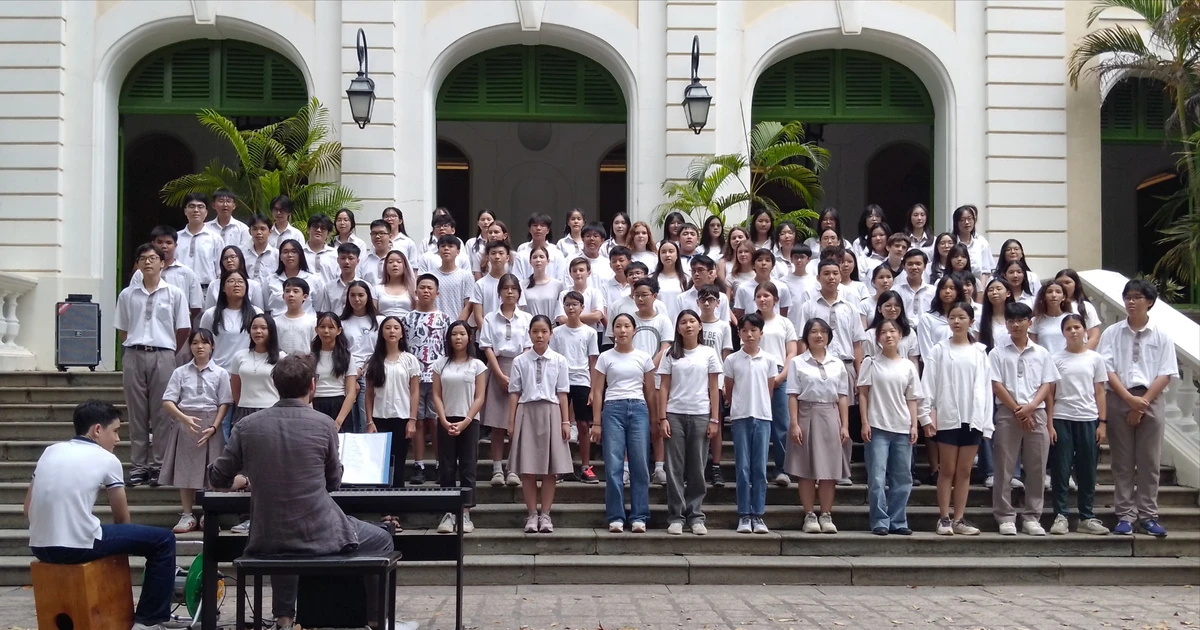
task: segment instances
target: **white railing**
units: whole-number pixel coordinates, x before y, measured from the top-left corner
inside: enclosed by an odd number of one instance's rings
[[[1167,421],[1163,446],[1163,463],[1175,466],[1178,483],[1191,487],[1200,487],[1200,377],[1200,325],[1159,299],[1150,314],[1152,319],[1175,343],[1180,376],[1172,381],[1163,394]],[[1126,316],[1121,292],[1128,279],[1119,273],[1098,269],[1080,272],[1087,294],[1099,312],[1103,328],[1120,321]]]
[[[19,299],[38,285],[34,278],[8,272],[0,272],[0,371],[33,370],[37,367],[34,353],[17,343],[21,327],[17,312]]]

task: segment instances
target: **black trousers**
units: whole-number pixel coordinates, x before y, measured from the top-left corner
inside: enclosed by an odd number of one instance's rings
[[[391,447],[392,465],[392,476],[391,487],[395,488],[404,487],[405,483],[404,478],[405,465],[410,441],[406,436],[406,427],[409,419],[403,418],[384,418],[374,417],[373,421],[379,433],[392,433]]]
[[[465,507],[470,508],[475,506],[475,494],[480,433],[480,421],[474,420],[457,436],[451,436],[439,422],[437,426],[438,452],[438,486],[451,488],[458,486],[465,489],[466,501]],[[450,417],[446,419],[452,423],[463,421],[462,417]]]

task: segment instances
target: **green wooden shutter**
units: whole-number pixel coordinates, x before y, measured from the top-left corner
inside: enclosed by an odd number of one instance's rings
[[[870,53],[848,50],[824,50],[798,55],[784,60],[768,68],[755,85],[752,113],[753,120],[795,120],[818,123],[842,122],[853,123],[887,122],[898,123],[932,123],[934,116],[932,104],[926,88],[911,71],[891,59]]]
[[[1103,140],[1131,142],[1161,142],[1166,136],[1166,121],[1173,109],[1162,83],[1151,79],[1128,78],[1120,81],[1110,90],[1104,101],[1101,112],[1101,136]]]

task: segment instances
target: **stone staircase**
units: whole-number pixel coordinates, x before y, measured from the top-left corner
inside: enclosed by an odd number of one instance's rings
[[[610,535],[604,527],[604,485],[559,484],[554,511],[556,530],[552,535],[528,535],[521,532],[525,513],[519,489],[490,487],[491,459],[481,459],[474,533],[466,536],[466,578],[469,584],[629,584],[1006,584],[1010,583],[1083,584],[1200,584],[1200,492],[1176,484],[1172,468],[1161,469],[1161,520],[1171,533],[1168,538],[1069,535],[1041,537],[999,537],[990,508],[992,492],[980,486],[971,488],[967,518],[986,532],[978,537],[936,537],[932,532],[938,514],[933,486],[914,487],[908,512],[914,537],[875,537],[868,532],[864,465],[852,465],[853,486],[838,489],[835,519],[842,533],[835,535],[808,535],[799,532],[803,516],[795,488],[770,487],[767,494],[769,535],[736,535],[732,464],[725,464],[726,488],[710,489],[705,505],[709,536],[668,536],[665,532],[665,489],[652,486],[650,533]],[[29,584],[28,525],[22,514],[22,504],[37,457],[47,445],[72,436],[71,413],[75,404],[92,397],[119,403],[122,399],[119,373],[0,373],[0,586]],[[139,487],[128,491],[133,522],[169,527],[178,520],[178,494],[174,489]],[[452,567],[439,563],[408,562],[400,580],[412,584],[452,584]],[[1112,527],[1112,476],[1106,447],[1102,449],[1096,505],[1099,516]],[[200,534],[196,532],[179,536],[178,563],[186,567],[201,549]],[[405,521],[405,537],[436,527],[439,515],[414,515]],[[109,512],[102,496],[95,511],[105,521]],[[117,446],[118,457],[128,460],[128,443]],[[487,444],[481,444],[481,457],[488,457]],[[726,442],[726,459],[732,455],[732,445]],[[597,473],[603,480],[603,465],[597,462]],[[1044,525],[1050,521],[1048,498]],[[928,470],[921,462],[918,475]]]

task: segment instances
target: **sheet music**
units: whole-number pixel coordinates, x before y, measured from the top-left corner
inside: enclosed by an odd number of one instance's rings
[[[343,484],[364,485],[389,485],[391,477],[391,433],[356,434],[352,433],[338,433],[339,453],[343,469],[341,480]]]

